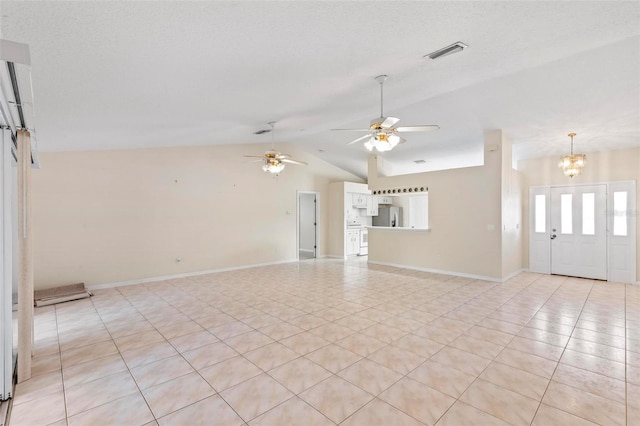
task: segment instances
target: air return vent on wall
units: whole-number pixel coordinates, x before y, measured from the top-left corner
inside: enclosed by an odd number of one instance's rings
[[[460,52],[469,46],[461,42],[457,42],[453,44],[433,52],[424,56],[424,59],[429,58],[433,60],[455,53]]]

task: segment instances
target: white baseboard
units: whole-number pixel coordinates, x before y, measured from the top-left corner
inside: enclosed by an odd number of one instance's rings
[[[328,254],[324,257],[328,258],[341,259],[343,259],[344,261],[345,257],[344,256],[335,254]]]
[[[522,268],[518,270],[517,270],[502,278],[501,282],[505,282],[523,272],[528,272],[528,270],[523,268]]]
[[[306,249],[300,248],[299,251],[301,252],[310,253],[314,253],[314,250],[312,249]]]
[[[505,278],[501,278],[485,276],[460,272],[418,267],[407,265],[383,262],[373,261],[369,260],[368,263],[399,268],[439,274],[467,278],[482,280],[492,282],[501,283],[506,281],[521,272],[523,270],[519,270],[511,274]]]
[[[123,286],[142,284],[152,282],[203,275],[215,273],[231,271],[259,267],[275,265],[289,263],[298,262],[298,259],[290,259],[286,260],[278,261],[254,264],[243,265],[224,268],[207,270],[184,273],[172,275],[151,277],[140,279],[95,285],[88,287],[88,290],[98,290]]]

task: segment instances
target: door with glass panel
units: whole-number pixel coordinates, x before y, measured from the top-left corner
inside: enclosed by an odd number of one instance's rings
[[[552,187],[550,194],[550,246],[551,274],[607,280],[607,227],[606,218],[607,198],[606,185]]]

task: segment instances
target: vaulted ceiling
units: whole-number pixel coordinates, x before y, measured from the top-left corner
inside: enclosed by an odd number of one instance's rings
[[[527,1],[427,2],[274,2],[214,1],[74,2],[0,1],[1,38],[30,44],[39,149],[43,151],[89,150],[213,144],[271,143],[271,134],[254,135],[270,121],[276,121],[275,141],[288,142],[360,176],[366,176],[367,152],[361,144],[346,145],[356,134],[329,131],[333,128],[364,127],[379,114],[379,88],[375,75],[389,74],[385,89],[385,113],[401,118],[400,125],[440,124],[439,132],[409,134],[406,142],[384,156],[398,173],[482,164],[482,134],[485,129],[503,129],[513,144],[516,159],[566,154],[571,130],[577,133],[576,149],[586,152],[640,146],[640,2],[599,2]],[[423,59],[424,55],[457,41],[470,45],[464,52],[435,60]]]

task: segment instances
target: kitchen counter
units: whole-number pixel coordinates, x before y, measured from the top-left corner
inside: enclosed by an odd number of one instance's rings
[[[395,231],[400,231],[421,232],[429,232],[430,230],[429,228],[425,229],[420,229],[405,227],[392,227],[372,226],[367,226],[366,228],[370,230],[374,230]]]

